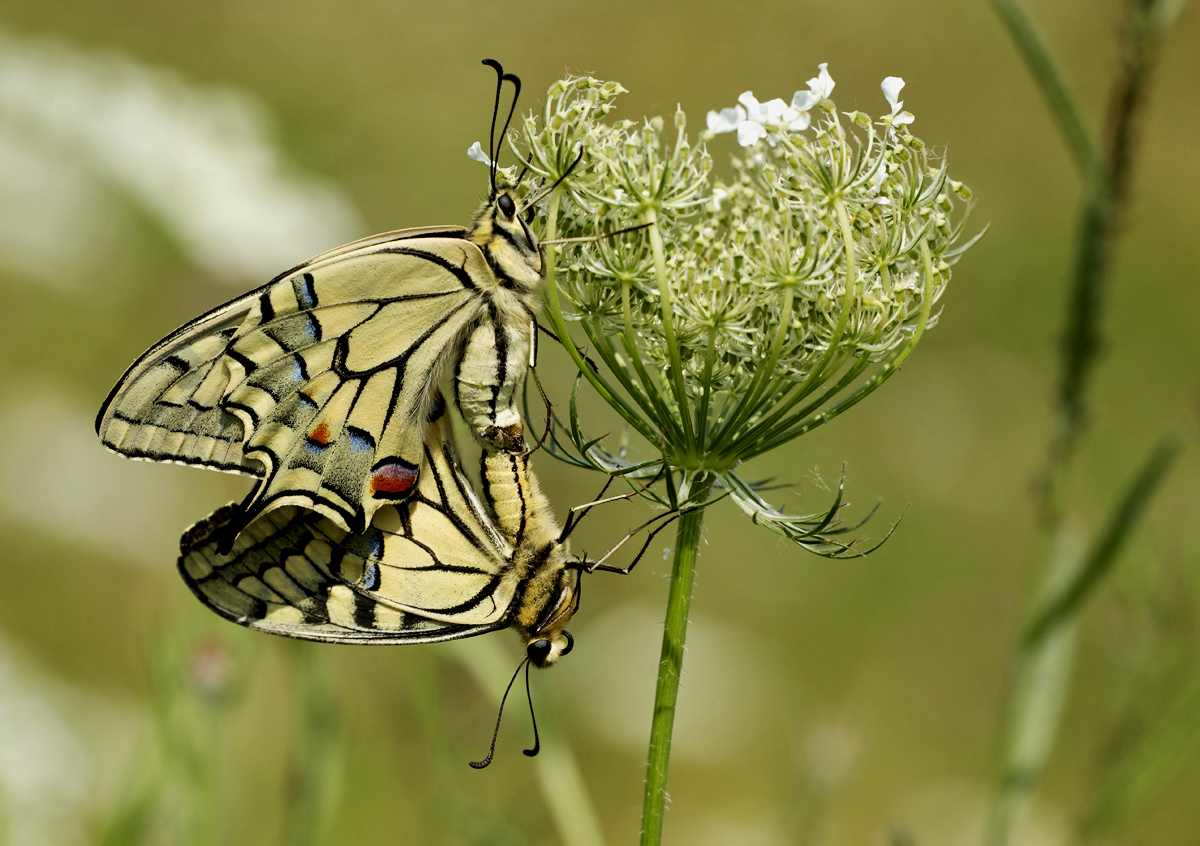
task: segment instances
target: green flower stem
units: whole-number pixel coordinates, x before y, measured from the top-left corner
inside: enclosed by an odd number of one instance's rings
[[[635,331],[633,327],[630,299],[631,281],[623,280],[621,284],[624,329],[622,339],[626,355],[629,359],[644,389],[644,394],[636,395],[646,397],[643,405],[651,416],[655,420],[674,436],[672,440],[678,442],[682,433],[672,414],[663,400],[660,387],[655,384],[646,367],[636,340]],[[625,369],[618,366],[612,369],[614,373],[623,373]]]
[[[642,827],[641,846],[656,846],[661,843],[666,799],[666,785],[673,727],[684,652],[688,615],[705,508],[700,507],[684,513],[679,522],[661,652],[649,749]],[[707,493],[702,493],[702,503],[707,497]]]
[[[697,439],[701,446],[705,446],[708,432],[710,406],[713,386],[712,379],[712,374],[716,356],[716,336],[717,330],[715,326],[710,326],[706,335],[705,356],[705,363],[702,381],[703,389],[697,423]]]
[[[795,294],[795,283],[788,283],[782,290],[781,317],[768,354],[757,369],[749,389],[744,396],[745,401],[737,411],[745,413],[735,413],[734,425],[739,426],[748,421],[765,406],[769,407],[770,403],[761,403],[763,396],[775,393],[780,383],[785,377],[776,373],[779,355],[791,324],[791,317]]]
[[[559,339],[578,369],[603,399],[612,407],[635,429],[652,443],[658,443],[658,433],[588,364],[573,342],[562,314],[556,277],[556,263],[558,248],[550,245],[546,250],[544,272],[547,282],[547,299],[551,319]],[[552,191],[544,240],[554,240],[562,188]]]
[[[790,398],[784,402],[769,416],[757,424],[750,433],[740,432],[740,427],[756,410],[745,401],[741,402],[719,433],[715,437],[710,451],[721,451],[736,434],[740,441],[748,439],[752,444],[759,433],[772,431],[776,422],[826,380],[824,375],[830,361],[838,350],[848,322],[853,303],[857,280],[857,269],[853,235],[850,220],[843,201],[838,197],[833,204],[839,222],[845,255],[846,276],[838,323],[824,355],[809,375]]]
[[[644,386],[650,383],[647,373],[638,377],[644,380],[642,385],[632,378],[620,358],[620,353],[616,351],[608,337],[595,318],[588,320],[581,320],[580,323],[593,349],[608,366],[611,373],[638,406],[652,418],[657,421],[661,415],[661,401],[657,393]],[[643,374],[645,368],[638,369],[641,361],[640,355],[634,360],[634,369]],[[622,345],[627,342],[622,338]]]
[[[850,396],[813,418],[794,423],[796,416],[784,426],[773,427],[777,434],[763,442],[758,442],[754,432],[746,436],[747,447],[738,454],[743,458],[748,458],[769,450],[826,423],[855,405],[875,390],[885,381],[896,373],[918,343],[927,327],[932,305],[932,292],[934,273],[928,242],[922,241],[921,245],[924,273],[922,308],[918,324],[908,343],[894,354],[881,369],[865,382]],[[775,416],[759,425],[766,432],[773,431],[765,427],[774,423]],[[831,393],[836,393],[840,386],[836,386]]]
[[[661,231],[657,224],[657,216],[654,209],[647,209],[642,216],[642,222],[651,224],[648,229],[654,258],[654,266],[659,288],[663,331],[667,346],[671,364],[671,384],[679,410],[678,420],[682,423],[685,444],[695,445],[691,416],[688,407],[687,397],[683,382],[683,369],[679,346],[674,327],[674,305],[669,279],[667,275]]]

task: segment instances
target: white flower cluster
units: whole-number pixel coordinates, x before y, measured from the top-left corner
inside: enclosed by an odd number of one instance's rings
[[[937,318],[930,312],[949,280],[950,266],[966,247],[952,248],[961,233],[970,192],[947,177],[946,165],[908,131],[913,119],[898,97],[904,81],[890,76],[881,86],[890,111],[875,121],[860,112],[839,115],[830,99],[835,85],[825,64],[788,105],[780,98],[762,102],[746,91],[734,107],[710,112],[700,146],[690,144],[685,114],[677,110],[669,138],[662,118],[608,124],[602,121],[623,87],[586,78],[565,79],[551,88],[544,109],[522,122],[514,148],[545,187],[566,175],[559,189],[537,209],[545,238],[583,238],[649,224],[645,229],[562,247],[557,283],[567,299],[563,312],[578,322],[627,390],[669,410],[691,405],[715,420],[749,396],[754,407],[728,425],[749,425],[807,407],[800,401],[828,382],[831,393],[848,386],[871,365],[896,361]],[[740,148],[728,177],[716,177],[704,142],[735,131]]]
[[[761,104],[749,90],[738,97],[740,105],[718,111],[710,111],[707,116],[707,131],[711,135],[736,131],[739,144],[745,148],[765,139],[772,146],[776,145],[782,136],[807,130],[811,123],[810,110],[831,96],[835,84],[827,69],[827,63],[821,63],[817,77],[809,80],[809,90],[795,92],[790,107],[781,99],[777,98]]]

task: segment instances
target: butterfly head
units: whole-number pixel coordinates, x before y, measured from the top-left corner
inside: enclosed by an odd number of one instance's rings
[[[527,589],[517,627],[526,640],[527,655],[531,663],[540,668],[548,667],[573,649],[573,638],[565,627],[579,606],[579,570],[562,568],[535,579]]]
[[[542,257],[538,241],[520,214],[521,206],[515,191],[507,186],[501,186],[487,202],[480,207],[471,224],[468,239],[480,247],[502,286],[524,292],[533,292],[541,281]]]
[[[499,62],[487,58],[483,63],[495,70],[497,82],[489,141],[488,161],[489,165],[490,189],[488,200],[480,207],[471,223],[468,238],[480,247],[502,286],[531,296],[541,279],[542,259],[537,240],[521,217],[522,206],[515,191],[520,185],[509,185],[496,160],[502,147],[519,97],[521,84],[518,77],[504,72]],[[501,92],[505,82],[511,83],[514,91],[508,114],[497,137],[496,126],[500,111]]]
[[[527,644],[527,653],[530,661],[539,668],[544,668],[555,662],[558,658],[566,655],[572,650],[574,641],[569,631],[563,630],[552,639],[541,637]]]

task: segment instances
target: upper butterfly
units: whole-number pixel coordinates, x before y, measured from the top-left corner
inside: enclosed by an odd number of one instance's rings
[[[253,476],[260,479],[223,535],[221,546],[227,552],[237,534],[262,513],[290,504],[316,510],[350,533],[364,533],[379,506],[406,499],[415,490],[429,412],[444,368],[453,366],[456,402],[472,433],[489,447],[515,452],[524,450],[521,422],[512,400],[536,354],[536,322],[543,257],[537,240],[522,218],[524,211],[513,188],[497,185],[493,139],[490,195],[468,227],[425,227],[385,233],[322,254],[179,328],[140,356],[111,391],[97,416],[96,429],[105,446],[129,458],[179,463]],[[498,73],[492,137],[504,81],[515,86],[510,121],[521,84],[492,60],[484,61]]]

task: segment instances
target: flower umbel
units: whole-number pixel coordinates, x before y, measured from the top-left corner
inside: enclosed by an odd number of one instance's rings
[[[583,436],[575,419],[567,429],[577,462],[610,472],[648,478],[666,466],[670,506],[680,509],[699,488],[723,488],[751,517],[825,555],[862,554],[836,537],[832,513],[793,518],[774,509],[736,472],[739,465],[827,422],[861,401],[894,373],[938,315],[932,310],[949,280],[951,266],[972,241],[956,249],[971,202],[967,188],[948,179],[946,162],[909,133],[912,117],[898,97],[904,81],[890,76],[881,86],[890,110],[875,123],[863,113],[839,114],[830,98],[835,84],[825,64],[788,106],[782,98],[761,102],[747,91],[737,105],[708,113],[701,144],[692,146],[684,113],[677,110],[672,133],[662,118],[604,123],[621,86],[585,78],[568,78],[553,85],[543,111],[524,120],[517,152],[546,184],[564,176],[582,148],[582,160],[553,193],[543,214],[545,239],[580,238],[650,224],[637,232],[564,246],[562,260],[548,247],[549,315],[564,334],[567,320],[577,322],[609,373],[593,371],[570,343],[582,375],[662,457],[638,464]],[[735,131],[742,151],[732,157],[730,176],[716,177],[704,141]]]
[[[579,370],[568,421],[552,430],[548,450],[565,460],[627,478],[664,479],[665,494],[649,483],[638,491],[671,509],[657,519],[679,517],[649,745],[641,846],[659,846],[665,809],[667,772],[692,588],[705,508],[728,494],[751,518],[819,554],[834,557],[864,554],[837,521],[842,495],[823,513],[792,517],[773,507],[739,471],[740,464],[824,424],[861,401],[895,373],[936,318],[933,308],[949,282],[951,266],[970,243],[956,247],[971,202],[968,190],[947,177],[947,164],[908,132],[912,118],[898,98],[903,82],[891,77],[882,86],[890,110],[877,121],[859,112],[841,116],[830,99],[835,83],[823,64],[804,92],[762,102],[746,91],[735,106],[710,112],[698,147],[688,139],[686,115],[676,109],[673,133],[662,118],[604,123],[621,86],[581,77],[555,83],[540,116],[529,116],[518,130],[517,154],[552,191],[542,215],[548,317]],[[633,462],[622,445],[614,453],[583,433],[575,399],[584,379],[652,448],[655,457]],[[740,145],[727,177],[716,177],[705,145],[717,135],[734,132]],[[566,322],[577,322],[603,369],[583,357]]]

